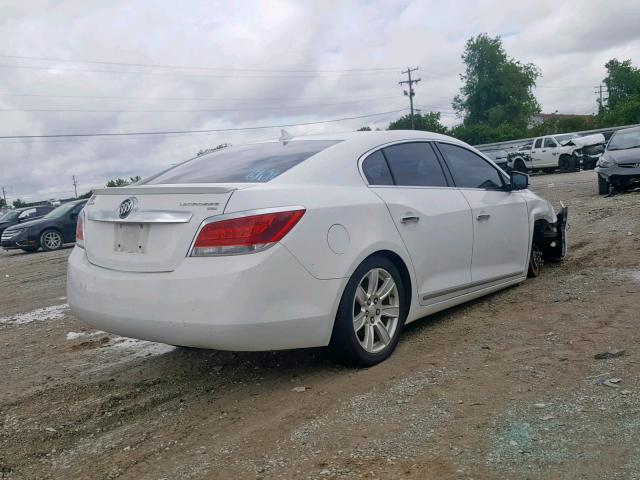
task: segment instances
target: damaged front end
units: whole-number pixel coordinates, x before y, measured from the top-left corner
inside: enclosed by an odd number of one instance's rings
[[[568,213],[568,208],[561,203],[561,210],[556,214],[557,218],[556,223],[550,223],[545,220],[540,220],[536,222],[534,229],[534,236],[533,240],[540,250],[545,261],[558,262],[562,261],[566,255],[566,232]]]

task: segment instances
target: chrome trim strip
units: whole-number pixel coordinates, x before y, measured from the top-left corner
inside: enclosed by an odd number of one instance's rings
[[[97,189],[93,191],[93,195],[133,195],[156,194],[216,194],[229,193],[238,189],[236,187],[208,186],[195,186],[191,187],[182,185],[178,186],[164,185],[157,185],[147,186],[143,185],[141,186],[117,187]]]
[[[133,212],[127,217],[123,219],[119,217],[118,213],[114,211],[91,211],[87,213],[87,219],[93,221],[101,222],[124,223],[188,223],[194,215],[188,211],[149,210],[138,210]]]
[[[502,282],[503,281],[524,277],[525,273],[525,271],[493,277],[485,280],[467,283],[463,285],[441,290],[422,296],[421,299],[423,302],[428,300],[471,289],[482,286],[490,286],[489,284]]]
[[[187,252],[186,257],[190,257],[196,241],[201,231],[207,224],[220,221],[228,220],[262,214],[275,213],[286,211],[306,210],[306,208],[297,204],[296,206],[287,206],[256,209],[230,213],[205,218],[198,227]],[[257,252],[237,253],[226,255],[218,255],[221,256],[226,256],[258,253]],[[276,243],[271,243],[258,251],[263,251],[274,245]]]

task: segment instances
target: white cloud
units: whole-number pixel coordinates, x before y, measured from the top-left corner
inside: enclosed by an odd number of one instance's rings
[[[368,1],[276,1],[214,2],[206,1],[158,2],[115,0],[109,2],[5,0],[0,8],[0,33],[5,40],[2,54],[155,64],[261,69],[318,70],[419,65],[422,81],[417,87],[416,104],[451,111],[451,99],[459,88],[460,56],[468,38],[479,33],[502,34],[509,54],[524,62],[535,62],[544,73],[536,93],[545,111],[585,113],[595,110],[593,87],[604,78],[604,64],[610,57],[631,58],[638,64],[640,5],[635,1],[603,2],[501,1],[464,2],[374,0]],[[302,122],[392,110],[407,105],[398,85],[399,71],[362,76],[317,74],[301,78],[223,78],[214,71],[179,71],[184,74],[143,75],[68,71],[69,67],[90,70],[143,70],[124,67],[0,58],[0,65],[47,66],[45,70],[0,66],[0,93],[134,97],[130,99],[64,98],[0,96],[0,109],[47,108],[126,110],[183,110],[234,109],[222,112],[124,113],[0,112],[0,135],[173,130],[245,127],[255,125]],[[71,174],[78,176],[82,193],[116,176],[146,175],[193,155],[199,149],[225,142],[240,143],[279,135],[278,129],[203,135],[22,143],[0,143],[0,185],[6,186],[11,197],[31,198],[61,197],[72,193]],[[288,129],[295,134],[351,130],[370,124],[384,127],[394,116]],[[222,98],[227,100],[159,100],[163,97]],[[249,101],[231,100],[239,97],[264,99]],[[309,108],[287,108],[292,105],[316,105]],[[344,103],[357,98],[368,98],[358,103]],[[455,118],[446,116],[447,123],[454,124]]]

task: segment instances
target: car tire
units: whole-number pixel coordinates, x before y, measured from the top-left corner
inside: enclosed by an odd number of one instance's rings
[[[513,171],[516,171],[527,174],[527,168],[524,162],[520,159],[519,159],[514,162]]]
[[[331,350],[341,362],[364,367],[371,366],[381,362],[391,355],[399,340],[409,307],[401,275],[393,262],[383,256],[375,255],[366,259],[355,271],[348,282],[343,293],[336,316],[330,346]]]
[[[598,191],[599,195],[608,195],[610,192],[610,184],[608,180],[603,176],[602,175],[598,175]]]
[[[41,233],[40,238],[40,247],[45,251],[52,251],[60,249],[63,245],[64,241],[62,235],[58,230],[52,229],[48,229]]]
[[[542,267],[544,261],[542,251],[534,241],[532,244],[528,267],[527,278],[534,278],[539,276],[541,267]]]

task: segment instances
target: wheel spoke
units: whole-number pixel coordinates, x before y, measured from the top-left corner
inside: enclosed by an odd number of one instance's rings
[[[367,294],[361,285],[357,287],[356,292],[356,299],[362,308],[363,307],[365,306],[367,298]]]
[[[355,316],[353,321],[354,325],[354,329],[356,333],[360,331],[361,329],[365,324],[365,313],[366,312],[362,311],[360,313]]]
[[[378,336],[383,344],[386,345],[390,342],[390,338],[387,330],[385,326],[382,322],[379,321],[374,324],[374,326],[378,334]]]
[[[381,316],[392,317],[398,317],[399,315],[399,307],[395,306],[383,306],[381,310]]]
[[[374,295],[377,289],[378,280],[379,278],[379,274],[378,269],[373,269],[367,274],[368,282],[367,294],[371,296]]]
[[[366,351],[371,352],[373,351],[374,337],[374,333],[373,326],[370,324],[366,324],[365,329],[364,345],[363,345]]]
[[[380,301],[384,300],[391,292],[395,286],[395,282],[394,282],[392,277],[388,277],[377,291],[376,294]]]

